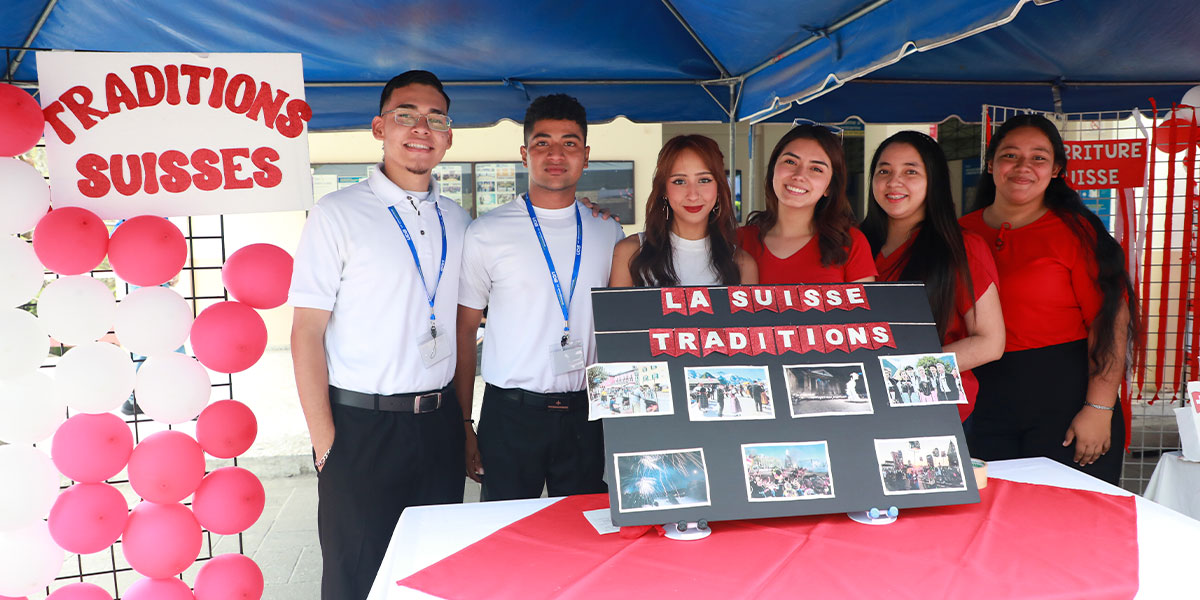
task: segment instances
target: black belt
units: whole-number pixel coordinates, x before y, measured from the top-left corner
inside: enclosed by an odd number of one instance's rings
[[[418,414],[433,412],[442,407],[443,398],[452,392],[451,385],[440,390],[411,394],[395,394],[391,395],[369,394],[342,389],[329,385],[329,396],[332,403],[344,406],[381,411],[396,412],[404,412]]]
[[[486,387],[499,397],[528,406],[553,411],[571,411],[587,409],[587,395],[585,391],[553,393],[538,393],[516,388],[501,388],[488,383]]]

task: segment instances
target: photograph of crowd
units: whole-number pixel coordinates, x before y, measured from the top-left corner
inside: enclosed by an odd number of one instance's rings
[[[750,502],[803,500],[835,497],[826,442],[798,442],[745,444],[741,446],[748,498]]]
[[[587,389],[589,400],[589,420],[614,417],[631,417],[673,414],[672,392],[667,362],[628,362],[624,363],[599,363],[588,366],[586,370]]]
[[[689,416],[692,421],[773,419],[775,415],[768,370],[766,366],[708,366],[685,368]]]
[[[959,404],[969,402],[963,389],[955,355],[951,353],[940,353],[878,357],[879,359],[890,406],[903,406],[937,404]]]
[[[618,500],[618,512],[635,512],[651,510],[667,510],[710,505],[709,485],[703,448],[614,454],[615,468],[619,487]]]
[[[787,387],[791,414],[793,418],[838,415],[872,414],[873,410],[863,363],[847,363],[843,364],[816,364],[784,366],[784,374]]]
[[[876,452],[885,495],[955,491],[963,491],[967,489],[963,465],[954,436],[896,439],[875,439]]]

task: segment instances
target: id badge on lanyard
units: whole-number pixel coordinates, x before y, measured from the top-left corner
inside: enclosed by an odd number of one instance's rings
[[[529,196],[525,194],[523,198],[532,224],[544,255],[564,321],[563,334],[559,343],[551,345],[549,351],[554,375],[561,375],[583,369],[586,363],[582,340],[570,340],[570,324],[569,319],[570,303],[575,291],[581,264],[582,244],[582,219],[579,207],[575,203],[575,212],[577,232],[572,275],[569,295],[564,293],[547,244]]]
[[[393,206],[388,208],[402,232],[413,258],[419,279],[426,296],[430,310],[429,329],[418,336],[416,343],[419,355],[423,364],[428,367],[440,362],[450,357],[455,341],[447,328],[439,328],[435,313],[436,296],[445,267],[447,255],[447,235],[442,212],[435,199],[433,203],[438,218],[441,232],[441,255],[438,273],[432,292],[427,286],[418,254],[408,229]]]

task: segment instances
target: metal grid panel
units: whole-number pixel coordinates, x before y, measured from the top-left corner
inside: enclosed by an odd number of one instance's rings
[[[218,215],[171,220],[183,231],[188,248],[188,258],[174,289],[190,303],[195,317],[205,307],[229,299],[220,278],[220,269],[226,257],[224,219]],[[46,590],[46,594],[71,583],[86,582],[100,586],[119,600],[121,593],[142,576],[131,569],[120,551],[119,539],[112,547],[97,553],[86,555],[69,554],[58,577]],[[179,577],[191,586],[198,566],[215,555],[230,552],[244,553],[242,534],[222,537],[203,529],[203,544],[197,561]],[[180,429],[195,437],[195,421],[178,426],[160,424],[140,414],[125,418],[137,444],[144,437],[163,430]],[[120,299],[133,289],[117,278],[105,260],[90,276],[109,282]],[[233,397],[232,376],[209,371],[215,397]],[[122,472],[117,478],[106,481],[124,494],[132,507],[140,501]],[[237,459],[216,459],[205,454],[208,464],[214,468],[237,465]],[[131,359],[140,367],[145,357],[131,355]],[[57,345],[50,353],[60,355],[66,348]],[[47,283],[57,278],[55,274],[46,272]],[[40,444],[48,453],[50,441]],[[54,360],[42,368],[55,368]],[[67,482],[61,489],[69,488],[74,482]],[[24,308],[35,306],[35,300]],[[30,596],[31,600],[45,596]],[[190,506],[190,498],[183,503]],[[68,408],[67,417],[72,415]]]
[[[1161,453],[1181,448],[1172,408],[1183,401],[1187,380],[1195,378],[1195,357],[1190,354],[1192,323],[1191,312],[1194,300],[1196,240],[1187,243],[1185,232],[1195,212],[1189,210],[1188,188],[1196,182],[1195,172],[1189,173],[1187,157],[1192,156],[1191,169],[1195,170],[1194,151],[1171,154],[1151,149],[1146,186],[1132,190],[1133,216],[1127,217],[1136,230],[1144,232],[1141,243],[1130,239],[1130,266],[1144,317],[1146,335],[1141,353],[1134,358],[1138,370],[1127,373],[1126,382],[1131,391],[1132,433],[1121,485],[1134,493],[1143,492]],[[1059,114],[1025,109],[984,105],[983,113],[984,131],[979,152],[982,160],[991,134],[1007,118],[1021,114],[1042,114],[1055,122],[1066,141],[1122,139],[1153,139],[1155,126],[1172,117],[1172,110],[1133,110]],[[1120,222],[1119,190],[1081,191],[1084,203],[1106,222],[1114,236],[1119,236]],[[1186,147],[1186,141],[1181,138],[1176,142]]]

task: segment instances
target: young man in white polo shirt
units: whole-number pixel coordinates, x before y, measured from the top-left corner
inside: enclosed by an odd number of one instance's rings
[[[366,181],[324,196],[311,211],[297,251],[289,301],[295,308],[291,345],[298,391],[312,441],[319,478],[318,525],[323,557],[322,599],[361,600],[367,596],[401,511],[411,505],[460,502],[464,494],[462,413],[450,383],[456,363],[454,342],[462,239],[471,217],[453,201],[441,195],[430,174],[452,143],[448,99],[438,78],[427,71],[410,71],[393,78],[382,91],[380,114],[372,120],[373,137],[383,142],[383,162],[372,169]]]
[[[607,286],[614,245],[625,236],[618,223],[592,216],[575,198],[575,188],[588,160],[586,111],[574,98],[560,94],[536,98],[525,114],[522,160],[529,173],[528,193],[478,218],[468,230],[464,245],[458,316],[458,369],[454,380],[466,419],[470,419],[475,368],[475,334],[485,307],[489,313],[483,347],[482,374],[486,384],[477,437],[468,422],[466,430],[467,475],[482,482],[482,499],[497,500],[538,497],[544,485],[551,496],[605,492],[602,429],[599,421],[588,422],[584,367],[596,358],[590,289]]]

